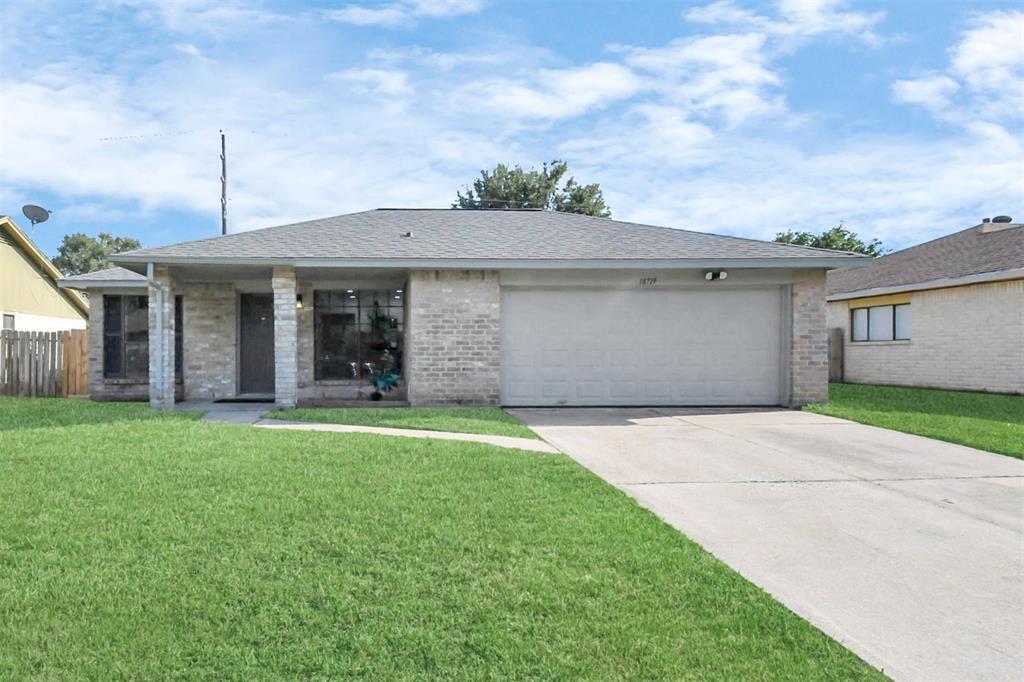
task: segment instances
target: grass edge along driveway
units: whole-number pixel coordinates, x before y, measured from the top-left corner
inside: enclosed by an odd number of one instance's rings
[[[831,384],[829,388],[829,403],[825,405],[808,405],[805,410],[867,424],[937,439],[1014,457],[1024,459],[1024,396],[943,390],[848,384]]]
[[[437,441],[358,434],[283,432],[193,421],[194,415],[150,412],[146,406],[0,398],[0,671],[4,678],[323,678],[357,676],[376,678],[698,679],[703,680],[882,679],[882,675],[598,477],[561,455],[509,450],[471,442]]]
[[[408,429],[505,436],[522,438],[539,439],[538,435],[527,426],[498,407],[359,407],[355,408],[303,408],[270,412],[266,417],[281,420]]]

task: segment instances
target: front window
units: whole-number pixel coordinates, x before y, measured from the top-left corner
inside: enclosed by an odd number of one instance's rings
[[[856,342],[871,341],[909,340],[911,332],[911,309],[909,304],[887,305],[856,308],[851,310],[851,339]]]
[[[123,378],[144,381],[148,378],[148,297],[135,295],[127,296],[112,296],[104,295],[103,299],[104,315],[104,378]]]
[[[404,316],[404,290],[400,289],[350,289],[314,291],[315,342],[315,380],[364,379],[371,372],[388,370],[400,374],[402,367]]]

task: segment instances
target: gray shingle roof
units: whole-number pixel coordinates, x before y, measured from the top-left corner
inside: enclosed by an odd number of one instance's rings
[[[113,267],[97,271],[66,277],[62,280],[66,282],[83,283],[94,282],[96,283],[114,281],[123,281],[138,280],[141,284],[145,282],[146,278],[142,275],[122,267]]]
[[[1020,224],[989,223],[980,225],[876,259],[866,266],[831,271],[828,275],[828,294],[839,294],[871,289],[911,285],[935,280],[1024,268],[1024,227]]]
[[[379,209],[119,254],[113,260],[123,263],[142,263],[150,259],[165,262],[239,259],[258,262],[336,259],[461,260],[545,260],[764,259],[859,258],[854,254],[639,224],[573,214],[533,210]]]

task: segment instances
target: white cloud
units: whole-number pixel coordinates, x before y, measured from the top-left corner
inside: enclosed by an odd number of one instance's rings
[[[614,51],[623,53],[625,64],[657,76],[659,90],[670,100],[704,115],[720,113],[730,125],[737,125],[750,118],[777,113],[784,109],[781,99],[772,89],[780,84],[780,78],[769,66],[769,57],[765,50],[766,37],[761,33],[707,36],[674,40],[664,47],[654,48],[611,46]]]
[[[1024,13],[1017,11],[997,11],[974,16],[956,44],[950,50],[950,62],[946,74],[929,74],[916,78],[896,81],[893,85],[893,94],[898,101],[924,106],[941,120],[969,127],[979,122],[1005,122],[1019,126],[1021,114],[1024,109]],[[954,95],[961,95],[953,102]]]
[[[938,74],[932,74],[915,79],[901,80],[895,82],[892,87],[894,98],[900,102],[920,105],[938,111],[949,105],[949,98],[960,89],[960,85],[950,77]]]
[[[826,34],[839,34],[852,36],[867,44],[879,44],[882,40],[875,27],[886,17],[884,12],[867,13],[845,10],[845,3],[840,0],[779,0],[776,17],[764,16],[740,7],[730,0],[720,0],[707,5],[694,7],[684,12],[683,16],[690,22],[714,25],[722,24],[742,27],[747,30],[755,30],[776,38],[785,40],[789,49],[810,38]]]
[[[408,95],[413,91],[408,82],[408,75],[403,71],[390,69],[352,68],[328,75],[329,79],[363,85],[374,94],[390,97],[399,97]]]
[[[641,78],[623,65],[605,62],[599,62],[585,66],[562,69],[542,69],[533,78],[518,80],[507,78],[498,78],[483,80],[461,88],[455,95],[455,106],[487,111],[502,118],[527,119],[560,119],[573,117],[635,95],[644,86]]]
[[[483,4],[478,0],[407,0],[379,6],[349,5],[339,9],[326,11],[325,16],[331,20],[362,26],[376,26],[391,27],[409,23],[421,18],[447,18],[479,12]]]
[[[963,34],[961,42],[952,49],[951,71],[973,91],[993,102],[1015,107],[1018,114],[1024,107],[1024,13],[1017,11],[1007,12],[994,12],[976,16],[971,23],[971,28]]]

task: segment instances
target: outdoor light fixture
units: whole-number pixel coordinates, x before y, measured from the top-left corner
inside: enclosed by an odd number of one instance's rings
[[[707,271],[705,274],[705,279],[708,281],[722,280],[726,279],[728,275],[726,271]]]
[[[296,299],[296,308],[298,309],[302,309],[303,307],[303,299],[302,294],[297,294]]]

